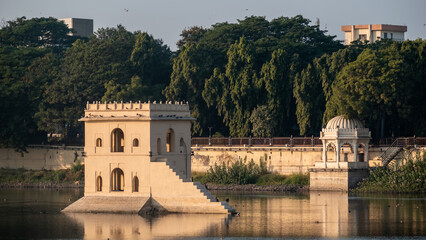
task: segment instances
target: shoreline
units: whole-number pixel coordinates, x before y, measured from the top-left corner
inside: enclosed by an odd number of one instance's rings
[[[66,183],[47,183],[49,182],[43,183],[25,183],[21,182],[19,183],[0,183],[0,189],[7,188],[29,188],[48,189],[57,189],[64,188],[62,189],[73,188],[84,188],[84,184]]]
[[[280,192],[301,193],[305,193],[309,192],[309,186],[289,185],[257,185],[253,184],[241,185],[224,185],[207,183],[206,186],[207,190],[233,191],[246,192]],[[84,184],[64,183],[21,183],[0,183],[0,189],[5,188],[30,188],[47,189],[70,188],[84,188]]]
[[[246,192],[278,192],[301,193],[305,193],[309,192],[309,186],[289,185],[258,185],[254,184],[240,185],[224,185],[207,183],[205,185],[208,191],[209,190],[231,191]]]

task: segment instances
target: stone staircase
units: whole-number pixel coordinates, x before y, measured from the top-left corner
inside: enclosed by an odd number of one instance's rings
[[[382,153],[383,154],[379,157],[382,159],[382,166],[387,167],[392,160],[399,160],[403,158],[404,157],[400,154],[403,153],[403,150],[409,150],[411,146],[410,146],[408,141],[405,139],[401,139],[397,138],[386,151]]]
[[[204,199],[204,203],[206,208],[212,208],[206,212],[211,212],[211,209],[218,209],[213,211],[219,212],[220,211],[224,212],[225,211],[229,214],[234,214],[237,212],[226,202],[218,202],[215,196],[210,193],[205,187],[204,185],[199,182],[193,182],[184,175],[183,171],[176,171],[173,164],[166,162],[159,162],[156,164],[161,164],[166,163],[163,166],[168,168],[170,175],[174,175],[176,179],[177,184],[185,184],[184,191],[188,193],[188,194],[181,197],[186,197],[193,198],[194,205],[199,204],[199,200]],[[196,197],[193,196],[196,195]],[[200,204],[203,205],[203,203]],[[167,210],[167,205],[166,208]]]
[[[215,196],[214,196],[206,189],[204,185],[199,182],[193,182],[194,186],[196,186],[200,191],[202,193],[211,201],[209,202],[218,202]],[[228,210],[229,213],[234,214],[236,213],[235,209],[232,208],[228,203],[229,202],[220,202],[221,205],[225,207],[224,208]]]

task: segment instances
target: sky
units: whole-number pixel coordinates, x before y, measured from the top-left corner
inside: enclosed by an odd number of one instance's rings
[[[180,38],[180,34],[183,29],[195,26],[209,27],[217,22],[226,22],[235,23],[239,19],[243,19],[247,16],[263,16],[270,20],[281,16],[292,17],[299,14],[315,23],[318,17],[320,21],[320,29],[328,31],[328,35],[336,35],[337,40],[344,40],[344,34],[341,30],[341,25],[374,24],[385,24],[406,25],[408,30],[405,34],[406,39],[413,40],[419,38],[426,39],[426,0],[275,0],[141,0],[121,0],[117,1],[103,0],[70,0],[66,1],[58,0],[0,0],[0,20],[7,21],[24,16],[28,18],[41,17],[70,18],[88,18],[94,20],[94,29],[109,27],[114,27],[120,24],[130,31],[142,30],[151,34],[156,38],[162,39],[172,50],[176,50],[176,43]]]

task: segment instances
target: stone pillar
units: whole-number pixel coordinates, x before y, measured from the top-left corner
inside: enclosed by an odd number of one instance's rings
[[[341,144],[339,140],[337,140],[336,149],[336,155],[337,153],[336,158],[337,165],[340,169],[340,165],[339,167],[340,163],[339,164],[340,160],[340,154]]]
[[[352,144],[352,145],[354,157],[354,162],[358,162],[359,161],[358,156],[358,144],[356,140],[354,144]]]
[[[364,162],[367,162],[367,164],[369,160],[367,159],[369,159],[368,156],[369,154],[368,149],[369,147],[367,142],[364,147]]]
[[[327,144],[325,139],[323,142],[323,159],[324,167],[326,167],[327,157]]]

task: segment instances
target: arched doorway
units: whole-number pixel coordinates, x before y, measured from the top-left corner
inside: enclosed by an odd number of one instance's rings
[[[354,150],[352,145],[350,144],[352,143],[345,142],[341,145],[340,154],[340,161],[343,162],[353,162],[354,156]]]
[[[111,152],[124,152],[124,134],[122,130],[118,128],[117,128],[113,130],[111,136]]]
[[[120,168],[116,168],[112,171],[111,180],[112,191],[124,191],[124,175],[123,171]]]
[[[334,143],[329,143],[326,148],[326,162],[335,162],[336,160],[335,156],[336,154],[336,147]]]
[[[139,180],[137,176],[136,175],[133,179],[133,183],[132,186],[133,184],[132,191],[135,192],[139,192]]]
[[[167,152],[174,152],[175,142],[175,135],[173,129],[169,129],[167,132],[166,138],[166,142]]]
[[[364,157],[365,159],[365,144],[361,143],[360,145],[359,143],[358,150],[358,160],[359,162],[363,162],[365,161]]]
[[[102,177],[100,176],[98,176],[96,180],[96,191],[101,192],[102,190]]]

